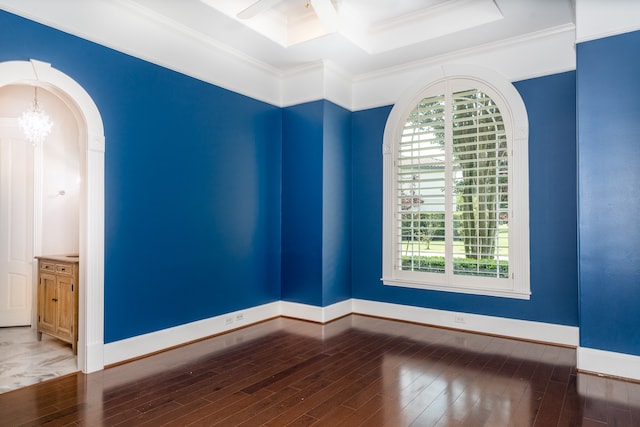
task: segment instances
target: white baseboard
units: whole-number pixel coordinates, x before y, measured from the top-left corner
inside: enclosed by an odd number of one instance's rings
[[[179,345],[235,329],[281,315],[280,301],[250,308],[202,320],[110,343],[104,345],[104,366],[132,359]]]
[[[640,380],[640,356],[579,347],[579,329],[576,327],[442,310],[356,299],[350,299],[325,307],[320,307],[303,304],[281,301],[250,308],[110,343],[104,345],[104,365],[115,364],[186,343],[280,316],[286,316],[321,323],[326,323],[346,315],[353,313],[476,332],[515,338],[577,347],[577,368],[581,371],[636,380]],[[90,371],[99,370],[96,366],[102,364],[100,360],[88,360],[84,362]],[[333,332],[329,323],[327,333]]]
[[[581,371],[618,377],[640,381],[640,356],[626,354],[595,349],[583,347],[579,347],[577,351],[577,369]]]
[[[399,320],[482,333],[534,341],[577,347],[579,343],[579,328],[569,326],[474,314],[440,310],[366,300],[352,299],[352,313],[362,314]]]
[[[285,301],[281,301],[282,315],[289,317],[321,323],[326,323],[352,313],[352,300],[348,299],[325,307],[321,307],[310,305]]]
[[[78,352],[78,368],[85,373],[90,373],[98,371],[104,368],[104,363],[104,350],[103,352],[104,345],[101,341],[96,343],[92,343],[85,346],[84,358],[80,358],[80,352]]]
[[[446,327],[469,331],[570,346],[578,346],[578,328],[568,326],[456,312],[356,299],[350,299],[325,307],[321,307],[284,301],[279,301],[218,316],[110,343],[104,345],[104,365],[111,365],[200,339],[279,316],[285,316],[320,323],[326,323],[352,313],[361,314],[436,326]]]

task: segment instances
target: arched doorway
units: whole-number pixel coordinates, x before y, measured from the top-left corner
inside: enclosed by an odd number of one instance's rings
[[[79,233],[80,261],[79,318],[78,355],[78,368],[87,374],[104,368],[103,350],[104,346],[104,178],[104,163],[105,141],[102,120],[96,105],[86,91],[76,82],[68,76],[52,67],[48,63],[32,60],[30,61],[12,61],[0,63],[0,87],[13,84],[32,84],[43,87],[60,98],[76,116],[81,134],[80,138],[83,175],[80,198],[80,228]]]

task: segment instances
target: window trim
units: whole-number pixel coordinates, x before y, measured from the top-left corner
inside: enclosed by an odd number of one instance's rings
[[[530,275],[528,169],[528,119],[524,102],[512,83],[492,70],[476,66],[462,65],[445,65],[430,73],[407,90],[394,105],[386,122],[383,139],[383,257],[382,280],[385,285],[522,299],[530,299]],[[410,274],[415,279],[406,279],[407,274],[398,274],[394,267],[396,243],[394,202],[396,189],[394,160],[396,149],[407,117],[417,103],[421,101],[432,86],[451,80],[461,79],[478,82],[477,90],[489,89],[502,114],[511,150],[510,178],[513,190],[510,194],[510,241],[510,271],[512,278],[505,281],[506,287],[492,287],[472,283],[473,279],[465,278],[454,283],[434,283],[420,278],[420,273]]]

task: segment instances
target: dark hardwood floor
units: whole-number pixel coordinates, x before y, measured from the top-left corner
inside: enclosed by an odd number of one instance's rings
[[[280,318],[90,374],[77,373],[0,395],[0,425],[166,426],[359,426],[640,426],[640,384],[579,373],[575,370],[575,349],[518,341],[353,315],[325,325]]]

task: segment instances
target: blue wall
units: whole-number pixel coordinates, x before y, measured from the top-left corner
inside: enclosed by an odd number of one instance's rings
[[[323,226],[323,306],[328,305],[351,298],[351,140],[351,112],[340,107],[330,102],[324,101],[324,121],[323,208],[324,221]]]
[[[353,117],[353,178],[352,219],[353,229],[352,294],[356,298],[433,308],[577,326],[578,316],[576,221],[576,189],[575,72],[569,72],[514,83],[525,103],[529,115],[530,135],[529,141],[530,209],[531,297],[530,301],[384,286],[381,281],[382,240],[382,141],[385,123],[391,107],[354,112]]]
[[[577,77],[578,101],[579,165],[580,294],[581,346],[617,352],[640,355],[640,228],[638,217],[640,206],[640,111],[638,99],[640,68],[640,31],[579,44],[577,48],[578,73]]]
[[[46,62],[77,81],[95,101],[103,118],[106,140],[105,173],[105,343],[280,299],[280,192],[282,117],[281,109],[182,75],[4,12],[0,12],[0,61],[37,59]]]
[[[325,306],[350,298],[350,203],[351,199],[350,180],[351,157],[350,140],[351,113],[335,104],[322,100],[285,108],[283,113],[282,198],[282,300],[320,306]]]
[[[282,173],[282,299],[288,301],[322,306],[322,231],[322,213],[323,131],[322,121],[324,108],[322,100],[286,108],[283,112]]]

